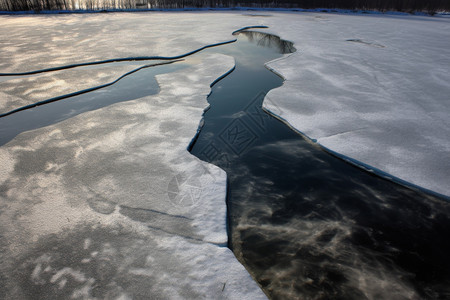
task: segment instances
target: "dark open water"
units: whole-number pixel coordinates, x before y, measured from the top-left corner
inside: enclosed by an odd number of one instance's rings
[[[281,78],[264,67],[264,63],[294,50],[293,45],[274,36],[246,31],[239,33],[238,43],[214,49],[236,57],[236,69],[214,86],[208,100],[211,106],[204,116],[204,124],[190,153],[227,171],[229,183],[228,206],[230,237],[230,247],[271,299],[379,299],[450,298],[450,204],[444,200],[397,184],[365,171],[327,153],[292,130],[288,126],[264,111],[261,107],[264,96],[271,89],[281,86],[283,82]]]

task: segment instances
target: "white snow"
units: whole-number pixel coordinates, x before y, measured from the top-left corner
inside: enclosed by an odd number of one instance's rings
[[[225,299],[266,299],[265,295],[227,247],[226,218],[226,176],[223,170],[199,160],[185,150],[195,135],[204,110],[207,106],[206,97],[210,90],[208,85],[234,65],[233,57],[209,53],[188,58],[183,69],[156,77],[162,91],[158,94],[92,111],[53,125],[21,134],[0,149],[0,183],[1,273],[6,282],[0,289],[0,293],[8,298],[24,299],[30,289],[38,289],[42,298],[92,298]],[[14,44],[21,48],[20,52],[2,52],[1,71],[24,71],[48,67],[50,63],[65,64],[127,56],[159,55],[170,56],[185,53],[205,45],[232,39],[231,30],[205,26],[195,32],[189,31],[198,21],[196,14],[187,14],[182,18],[177,14],[154,14],[150,19],[148,15],[119,14],[102,17],[97,16],[15,17],[2,17],[1,45]],[[73,83],[72,90],[103,83],[105,76],[93,76],[90,81],[79,78],[80,72],[61,71],[16,82],[26,84],[23,91],[3,90],[12,97],[2,97],[2,101],[19,98],[16,104],[6,103],[4,107],[33,102],[33,90],[48,98],[68,91],[59,82]],[[89,75],[109,72],[106,66],[90,69]],[[107,77],[125,70],[112,67]],[[244,23],[244,18],[237,15],[235,24]],[[208,22],[212,23],[213,16],[208,16]],[[26,57],[28,64],[21,64]]]
[[[114,105],[80,115],[57,124],[21,134],[0,149],[0,226],[2,235],[0,269],[7,280],[0,293],[11,298],[26,298],[30,285],[38,285],[43,297],[54,298],[76,296],[92,298],[94,292],[99,297],[128,299],[153,295],[157,298],[257,299],[266,297],[226,246],[225,205],[225,172],[194,158],[185,150],[197,130],[206,101],[210,83],[233,66],[233,58],[208,53],[188,58],[188,68],[156,77],[161,88],[160,94]],[[205,45],[233,39],[231,32],[244,26],[265,25],[271,27],[260,31],[274,33],[295,43],[297,52],[268,65],[287,79],[285,84],[267,95],[265,106],[323,146],[417,185],[450,196],[450,104],[450,22],[448,18],[401,16],[271,12],[264,11],[261,15],[238,12],[199,12],[33,16],[0,16],[0,72],[18,72],[67,64],[120,57],[152,55],[172,56],[188,52]],[[41,100],[108,81],[124,70],[114,67],[99,67],[89,71],[92,76],[89,80],[80,78],[79,72],[59,72],[15,81],[28,85],[20,88],[8,81],[1,82],[0,105],[2,112],[34,101],[33,90]],[[64,87],[66,82],[75,82],[72,87]]]
[[[285,13],[272,18],[266,18],[265,24],[270,27],[269,31],[295,43],[296,53],[268,64],[287,79],[284,85],[268,94],[265,107],[286,120],[298,130],[328,149],[418,186],[450,197],[450,82],[450,18],[435,17],[372,15],[308,14]]]

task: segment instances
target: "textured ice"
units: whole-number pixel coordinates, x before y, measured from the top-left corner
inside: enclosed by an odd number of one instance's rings
[[[21,134],[0,149],[0,179],[1,277],[0,294],[10,298],[144,298],[152,295],[156,298],[259,299],[265,296],[226,246],[225,208],[225,173],[215,167],[204,163],[187,153],[186,148],[197,129],[209,91],[208,84],[233,66],[231,57],[210,55],[191,57],[192,67],[156,78],[162,88],[160,94],[99,109],[47,127]],[[41,16],[0,16],[0,71],[19,72],[74,63],[122,57],[149,55],[177,56],[205,45],[230,40],[231,32],[244,26],[266,25],[271,28],[262,30],[294,42],[298,52],[268,65],[287,79],[282,87],[269,93],[264,105],[299,130],[328,148],[423,187],[449,195],[450,115],[449,111],[450,77],[449,19],[411,16],[351,15],[308,13],[252,13],[252,17],[236,12],[211,12],[182,13],[109,14]],[[0,82],[0,111],[5,111],[37,100],[55,96],[108,81],[123,70],[112,66],[90,70],[90,78],[79,78],[79,72],[58,72],[34,78],[16,79],[18,84],[31,85],[20,88],[10,81]]]
[[[131,299],[144,298],[167,299],[260,299],[266,296],[227,247],[225,191],[226,175],[222,170],[199,160],[185,150],[195,135],[205,107],[210,83],[234,65],[232,57],[212,53],[192,58],[188,68],[156,77],[161,89],[159,94],[102,108],[47,127],[23,133],[0,148],[0,180],[1,276],[0,295],[9,299],[63,298],[86,299]],[[205,27],[193,35],[185,30],[197,24],[198,18],[191,13],[180,19],[179,14],[155,14],[151,16],[123,15],[94,16],[20,17],[2,17],[2,48],[2,71],[24,71],[77,62],[128,56],[182,54],[204,45],[230,39],[230,31],[215,35],[212,27]],[[80,84],[79,72],[57,72],[47,74],[34,82],[27,81],[28,91],[1,98],[2,102],[17,98],[23,103],[34,100],[32,90],[45,93],[47,97],[66,92],[63,86],[44,82],[56,82],[66,75],[65,82]],[[92,85],[102,84],[102,78],[93,75]]]
[[[96,68],[90,67],[85,67],[55,72],[45,73],[40,75],[22,76],[17,76],[12,79],[6,80],[2,82],[2,77],[0,77],[0,96],[2,99],[8,97],[16,98],[4,101],[0,105],[0,112],[3,113],[26,105],[58,96],[75,92],[114,81],[123,74],[137,68],[136,63],[128,63],[127,65],[123,64],[116,64],[96,66]]]
[[[450,196],[450,139],[450,48],[450,18],[410,16],[315,14],[292,14],[286,13],[265,19],[265,24],[270,27],[269,31],[295,43],[296,53],[268,65],[287,79],[283,86],[269,93],[265,106],[287,121],[298,130],[325,147],[418,186]]]

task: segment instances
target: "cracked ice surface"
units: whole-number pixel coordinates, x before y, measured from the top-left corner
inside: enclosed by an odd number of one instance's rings
[[[157,77],[161,90],[159,94],[102,108],[47,127],[23,133],[0,148],[0,254],[0,294],[9,299],[53,299],[58,298],[91,299],[134,299],[151,297],[157,299],[265,299],[264,294],[227,247],[225,193],[227,176],[221,169],[200,161],[185,150],[195,134],[204,109],[210,83],[233,66],[233,58],[217,54],[206,54],[195,58],[190,67]],[[166,55],[170,52],[183,53],[207,44],[229,39],[231,30],[225,28],[216,35],[212,26],[201,28],[194,34],[185,31],[191,28],[199,21],[194,15],[164,14],[140,15],[107,15],[105,20],[97,16],[11,17],[2,17],[2,22],[11,34],[10,43],[22,39],[13,50],[18,52],[2,53],[2,71],[20,71],[47,67],[50,62],[59,65],[75,62],[133,55]],[[51,96],[58,93],[58,87],[40,91],[37,80],[31,87]],[[39,39],[32,29],[41,27],[49,32]],[[24,93],[17,93],[23,102],[29,101]],[[238,17],[230,29],[245,20]],[[51,80],[61,75],[56,74],[42,77]],[[138,25],[143,26],[145,34],[140,35]],[[79,49],[88,49],[84,57]],[[93,86],[102,81],[95,77]],[[1,40],[8,40],[8,35],[3,35]],[[14,25],[20,33],[14,34]],[[21,45],[29,41],[32,46]]]
[[[58,96],[75,92],[114,81],[122,75],[138,67],[137,63],[117,64],[99,65],[94,68],[90,67],[84,67],[55,72],[43,73],[38,76],[18,76],[13,79],[6,77],[0,77],[0,97],[7,100],[0,101],[0,112],[3,113],[26,105]]]
[[[0,16],[2,27],[0,34],[0,73],[23,72],[80,63],[124,57],[151,56],[173,56],[180,55],[204,46],[233,39],[231,32],[248,24],[247,19],[237,14],[224,14],[228,18],[229,24],[216,24],[217,16],[213,13],[162,13],[140,14],[133,13],[105,14],[33,16]],[[0,114],[24,105],[106,83],[135,68],[131,63],[125,64],[116,63],[47,73],[36,76],[26,76],[6,81],[0,76]],[[205,26],[200,26],[200,19]]]
[[[346,156],[364,163],[419,186],[445,195],[450,196],[450,61],[450,18],[407,16],[316,14],[285,14],[266,19],[265,24],[271,27],[268,31],[294,42],[298,52],[268,65],[287,78],[283,86],[269,93],[264,105],[300,131],[327,148]]]
[[[189,68],[157,77],[161,87],[160,94],[99,109],[48,127],[24,133],[0,148],[0,193],[1,275],[0,294],[15,298],[139,298],[151,294],[158,298],[264,298],[263,294],[227,248],[221,247],[226,241],[225,218],[225,174],[213,166],[202,163],[185,151],[197,128],[209,91],[208,84],[233,66],[232,58],[208,54],[205,58],[192,57],[196,64]],[[231,39],[230,33],[238,28],[251,25],[266,25],[271,27],[264,30],[294,42],[298,52],[269,65],[287,79],[282,87],[270,93],[264,104],[297,128],[326,147],[424,187],[449,195],[449,90],[449,20],[444,18],[293,13],[253,14],[251,18],[237,13],[202,13],[107,14],[42,16],[0,16],[0,71],[19,72],[74,63],[122,57],[150,55],[178,55],[206,45]],[[2,112],[43,99],[107,82],[129,69],[112,65],[90,69],[89,78],[81,78],[77,70],[59,72],[16,80],[21,88],[8,81],[0,83],[0,108]]]

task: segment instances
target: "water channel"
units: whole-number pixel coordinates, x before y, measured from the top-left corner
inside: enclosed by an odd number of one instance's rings
[[[234,56],[236,63],[235,70],[215,84],[209,97],[210,109],[204,114],[204,124],[191,149],[191,153],[203,160],[215,164],[227,172],[229,184],[227,197],[230,238],[230,245],[236,256],[258,282],[271,299],[399,299],[411,297],[414,289],[416,296],[429,298],[449,296],[450,270],[450,240],[450,204],[446,201],[400,185],[354,166],[326,152],[262,109],[262,102],[267,92],[282,85],[283,79],[266,68],[264,64],[294,50],[294,45],[275,36],[251,31],[239,32],[237,43],[213,50]]]
[[[245,30],[236,33],[237,42],[205,50],[234,56],[236,67],[213,85],[208,100],[210,107],[205,113],[202,128],[189,147],[192,154],[225,170],[228,176],[228,193],[227,197],[229,232],[229,246],[271,299],[295,299],[300,298],[323,299],[408,298],[412,289],[421,298],[444,298],[450,295],[450,239],[450,204],[444,200],[417,190],[405,187],[350,164],[328,153],[305,138],[262,108],[262,101],[272,101],[265,96],[270,90],[282,86],[283,78],[265,68],[265,63],[296,50],[293,44],[276,36],[254,31]],[[144,69],[108,87],[74,96],[69,99],[25,110],[0,118],[0,146],[21,132],[53,124],[86,111],[95,109],[120,101],[135,99],[160,91],[153,75],[174,71],[186,65],[174,64]]]
[[[181,69],[183,66],[179,64],[169,64],[159,65],[163,61],[155,61],[147,67],[138,65],[134,62],[126,62],[114,63],[118,66],[126,64],[136,66],[135,72],[132,71],[120,77],[123,77],[110,85],[104,85],[97,87],[66,95],[58,96],[54,98],[46,100],[47,104],[39,105],[18,111],[0,118],[0,146],[5,144],[22,132],[35,129],[54,124],[75,116],[84,112],[95,110],[115,103],[132,100],[159,93],[159,86],[155,78],[156,74],[162,74]],[[128,74],[133,76],[124,76]]]

